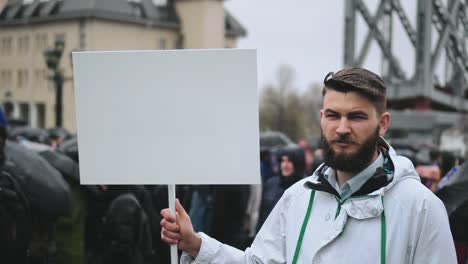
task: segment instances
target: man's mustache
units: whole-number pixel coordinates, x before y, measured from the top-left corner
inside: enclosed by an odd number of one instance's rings
[[[341,143],[352,144],[356,144],[358,143],[354,141],[348,136],[339,136],[339,137],[332,140],[331,142],[334,143]]]

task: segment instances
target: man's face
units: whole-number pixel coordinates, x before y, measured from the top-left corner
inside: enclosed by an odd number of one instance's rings
[[[383,135],[388,127],[389,117],[389,113],[384,113],[379,118],[375,108],[369,100],[355,92],[342,93],[332,90],[328,90],[323,99],[323,108],[321,111],[321,125],[324,144],[325,163],[335,169],[352,173],[357,173],[366,167],[375,155],[375,151],[376,143],[380,135]]]
[[[294,165],[290,159],[289,160],[288,156],[282,156],[281,159],[281,172],[282,176],[287,177],[292,176],[294,172]]]

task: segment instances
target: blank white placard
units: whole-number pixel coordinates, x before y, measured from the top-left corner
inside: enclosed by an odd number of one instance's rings
[[[256,184],[260,183],[256,50],[227,49],[223,50],[124,51],[104,52],[73,52],[73,61],[81,182],[83,184]]]

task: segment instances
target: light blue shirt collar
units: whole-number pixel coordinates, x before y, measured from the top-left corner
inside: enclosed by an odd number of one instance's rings
[[[350,197],[353,193],[360,189],[364,184],[366,182],[375,174],[376,169],[384,165],[384,158],[382,153],[379,153],[378,158],[362,171],[350,179],[340,188],[338,183],[336,179],[336,174],[335,169],[330,167],[325,171],[324,176],[325,178],[331,185],[340,195],[342,200]]]

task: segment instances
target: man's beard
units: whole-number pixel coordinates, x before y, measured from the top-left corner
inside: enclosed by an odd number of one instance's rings
[[[324,135],[322,130],[322,141],[324,152],[324,163],[328,166],[340,171],[348,172],[353,174],[357,173],[361,171],[367,167],[371,161],[374,154],[377,146],[377,142],[379,138],[379,125],[373,134],[362,144],[359,147],[355,153],[348,154],[344,153],[339,154],[334,151],[330,145],[334,143],[340,142],[352,144],[350,145],[356,144],[356,142],[352,141],[348,134],[344,135],[338,137],[333,139],[332,142],[328,142]]]

